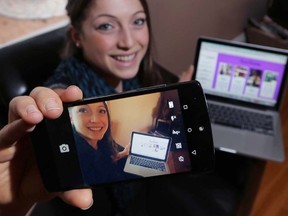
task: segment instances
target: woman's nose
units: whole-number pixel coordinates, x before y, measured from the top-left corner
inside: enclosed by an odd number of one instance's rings
[[[90,122],[96,122],[97,118],[97,116],[95,115],[91,115],[90,118]]]
[[[131,48],[132,46],[133,48],[134,42],[133,31],[131,29],[127,28],[123,28],[120,32],[119,37],[118,47],[122,49],[126,49],[127,50]]]

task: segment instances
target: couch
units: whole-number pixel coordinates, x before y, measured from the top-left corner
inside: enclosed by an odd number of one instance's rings
[[[0,109],[1,113],[0,118],[0,125],[5,124],[7,120],[6,115],[9,102],[15,96],[28,94],[33,88],[43,83],[54,70],[60,61],[60,52],[64,42],[66,33],[66,26],[61,28],[57,29],[9,46],[0,49]]]

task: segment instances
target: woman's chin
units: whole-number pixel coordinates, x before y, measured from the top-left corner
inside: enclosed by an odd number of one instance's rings
[[[137,75],[139,67],[133,67],[135,68],[131,68],[123,70],[124,69],[120,70],[117,70],[117,73],[115,74],[119,79],[124,80],[128,80],[133,78]]]

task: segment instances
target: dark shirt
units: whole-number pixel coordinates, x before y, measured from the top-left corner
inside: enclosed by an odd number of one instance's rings
[[[122,163],[114,162],[111,157],[111,153],[103,145],[107,145],[110,143],[102,143],[99,145],[97,150],[95,149],[75,131],[74,132],[75,142],[76,146],[83,177],[85,184],[90,185],[96,185],[111,182],[119,181],[123,179],[125,175],[121,175],[123,172],[123,167]],[[120,150],[120,145],[119,148]],[[123,151],[123,146],[122,149]]]

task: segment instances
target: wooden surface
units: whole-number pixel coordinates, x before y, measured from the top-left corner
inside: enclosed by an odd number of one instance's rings
[[[284,163],[266,162],[262,177],[260,181],[259,188],[256,194],[255,199],[252,205],[250,216],[288,216],[288,88],[286,88],[286,94],[284,102],[282,109],[281,116],[283,128],[283,136],[285,147],[285,153],[286,159]]]
[[[59,25],[63,25],[68,22],[68,18],[65,16],[54,17],[47,19],[39,19],[35,20],[23,19],[15,19],[3,16],[0,16],[0,26],[1,30],[0,37],[0,47],[4,46],[19,40],[25,39],[25,38],[35,34],[40,33],[43,31],[47,31],[51,28],[57,27]]]
[[[288,87],[286,84],[286,89],[284,95],[284,101],[281,107],[281,118],[283,138],[285,149],[285,161],[281,163],[269,161],[253,159],[249,160],[249,164],[248,176],[244,192],[239,204],[238,208],[236,209],[235,216],[288,216]]]

